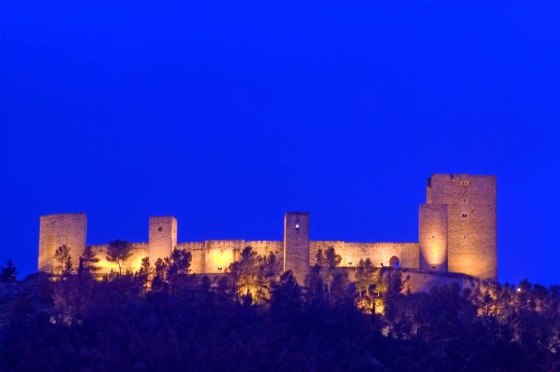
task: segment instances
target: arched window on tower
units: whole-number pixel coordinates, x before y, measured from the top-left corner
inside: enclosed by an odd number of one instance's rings
[[[400,261],[398,257],[394,256],[392,256],[389,261],[389,263],[390,267],[398,269],[399,267],[400,269]]]

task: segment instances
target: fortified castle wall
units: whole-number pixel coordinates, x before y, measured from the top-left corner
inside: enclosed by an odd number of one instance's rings
[[[415,269],[419,269],[419,257],[420,247],[418,243],[364,243],[337,241],[312,241],[310,245],[311,266],[316,263],[317,254],[320,249],[324,251],[330,247],[334,248],[337,254],[341,256],[340,267],[356,268],[360,260],[365,260],[369,258],[374,266],[379,267],[399,267]]]
[[[124,272],[137,272],[141,266],[142,259],[149,256],[149,243],[131,243],[133,247],[131,256],[127,259],[123,268]],[[103,244],[99,245],[91,245],[92,250],[96,254],[96,258],[99,260],[96,266],[99,268],[98,274],[108,274],[112,271],[118,271],[117,265],[107,260],[107,250],[108,244]]]
[[[375,267],[395,267],[417,271],[418,280],[430,282],[421,273],[453,272],[466,274],[483,279],[497,280],[496,212],[496,180],[493,176],[453,175],[436,174],[427,180],[427,202],[419,207],[419,242],[403,243],[367,243],[336,241],[311,241],[309,212],[287,212],[284,218],[284,239],[276,241],[211,240],[201,242],[177,242],[177,220],[171,216],[149,217],[149,242],[133,244],[133,254],[126,262],[125,271],[135,272],[139,270],[143,258],[148,257],[152,265],[157,259],[170,256],[174,248],[185,249],[192,254],[191,272],[195,274],[220,274],[226,272],[230,264],[238,260],[242,250],[248,246],[261,255],[276,254],[284,271],[292,270],[299,283],[303,284],[310,267],[316,263],[317,252],[332,247],[341,258],[340,267],[356,268],[361,260],[370,259]],[[39,271],[52,272],[57,246],[68,245],[76,269],[86,244],[86,214],[56,214],[41,217],[38,267]],[[96,245],[91,247],[100,260],[98,264],[103,274],[117,269],[115,264],[106,260],[107,245]]]
[[[250,246],[259,255],[264,256],[272,253],[276,255],[280,261],[282,252],[282,241],[256,241],[234,240],[211,240],[202,242],[179,243],[176,248],[185,249],[192,253],[191,273],[196,274],[216,274],[225,273],[231,263],[238,260],[241,252],[245,247]]]

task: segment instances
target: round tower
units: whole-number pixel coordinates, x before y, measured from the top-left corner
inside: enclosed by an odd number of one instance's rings
[[[419,232],[420,254],[420,269],[426,271],[439,271],[444,272],[448,271],[447,226],[448,212],[447,205],[443,204],[424,204],[420,206],[419,217]]]

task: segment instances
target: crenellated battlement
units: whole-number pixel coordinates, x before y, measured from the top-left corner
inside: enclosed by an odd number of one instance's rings
[[[478,176],[463,174],[436,174],[428,179],[426,204],[422,204],[419,209],[419,242],[400,243],[394,242],[374,242],[370,243],[335,241],[310,241],[309,212],[289,212],[285,214],[283,239],[266,241],[235,240],[209,240],[201,242],[179,242],[177,234],[178,221],[172,216],[149,217],[149,242],[133,243],[132,256],[126,261],[125,270],[135,272],[139,269],[143,258],[148,257],[152,264],[159,258],[168,257],[174,248],[185,249],[192,254],[191,272],[197,274],[220,274],[225,272],[231,263],[236,261],[244,248],[250,246],[260,255],[276,254],[284,270],[292,270],[299,283],[303,284],[310,267],[315,264],[318,251],[333,247],[341,257],[340,267],[356,268],[361,260],[370,259],[376,267],[396,267],[419,270],[423,272],[453,272],[466,274],[484,279],[497,279],[496,214],[496,178],[492,176]],[[55,261],[55,250],[62,245],[68,245],[75,268],[86,246],[86,214],[56,214],[41,217],[38,263],[38,271],[51,272]],[[116,269],[114,264],[106,260],[107,244],[91,246],[100,260],[98,265],[104,274]]]

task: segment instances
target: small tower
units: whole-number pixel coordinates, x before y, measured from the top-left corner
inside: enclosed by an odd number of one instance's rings
[[[426,271],[437,271],[448,272],[448,257],[447,242],[448,238],[447,231],[447,205],[443,204],[421,204],[419,212],[419,232],[420,254],[420,269]]]
[[[175,217],[171,216],[161,216],[157,217],[150,217],[149,224],[149,256],[150,264],[153,266],[159,257],[163,259],[170,256],[177,243],[177,221]]]
[[[283,260],[283,271],[292,270],[297,281],[300,285],[304,284],[307,275],[309,271],[310,260],[309,241],[309,212],[288,212],[285,214],[284,225]]]
[[[56,263],[55,258],[55,253],[58,247],[65,245],[69,248],[72,263],[74,270],[78,270],[80,256],[83,254],[86,242],[86,214],[82,213],[74,214],[57,214],[42,216],[40,218],[40,231],[39,246],[38,271],[51,273]]]

